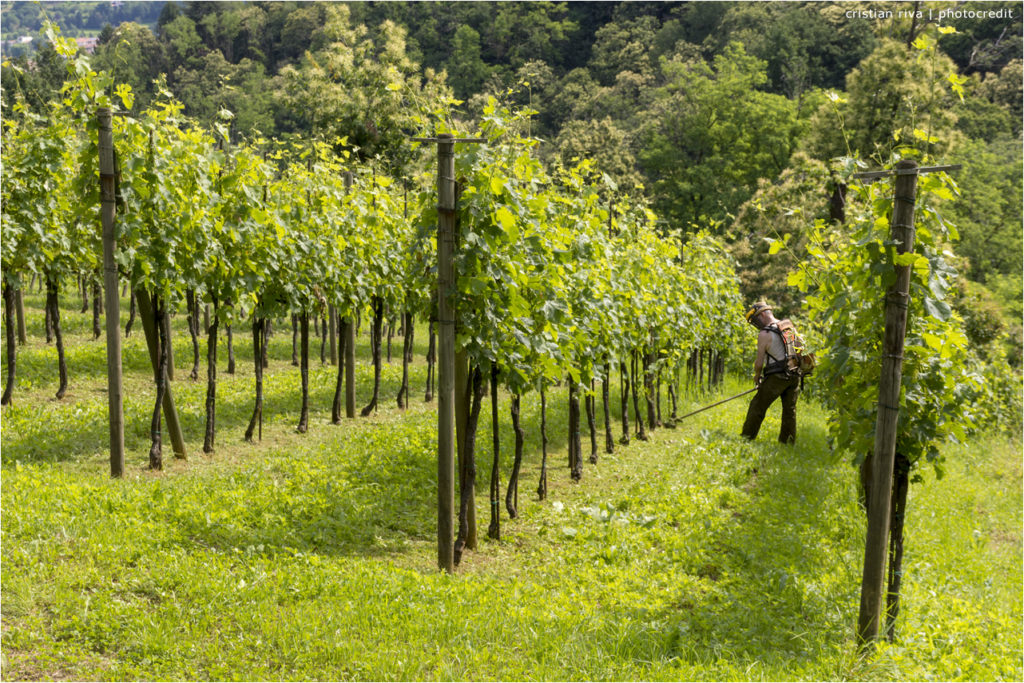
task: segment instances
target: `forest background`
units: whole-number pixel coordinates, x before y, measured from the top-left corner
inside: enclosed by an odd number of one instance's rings
[[[36,106],[50,98],[66,76],[64,62],[39,34],[43,19],[53,20],[67,36],[97,37],[93,65],[130,84],[142,109],[163,89],[185,104],[185,113],[209,125],[230,111],[234,138],[346,136],[362,156],[396,164],[411,124],[400,109],[369,106],[374,87],[402,87],[416,94],[439,93],[459,100],[463,112],[479,112],[489,95],[535,111],[532,134],[544,141],[539,150],[547,161],[593,158],[623,191],[646,195],[668,231],[685,236],[703,228],[726,238],[738,263],[745,297],[770,299],[787,314],[797,314],[797,294],[786,286],[786,274],[800,258],[801,235],[816,220],[834,212],[841,159],[856,156],[882,166],[910,142],[941,162],[964,164],[956,178],[962,192],[945,214],[959,229],[960,284],[957,305],[972,343],[1020,366],[1022,306],[1021,12],[1019,3],[593,2],[324,3],[312,2],[4,2],[2,8],[4,52],[2,115],[10,117],[16,89]],[[913,45],[932,33],[939,47],[931,60],[920,60]],[[770,241],[785,240],[794,247],[768,257]],[[348,74],[337,74],[335,64],[348,64]],[[338,98],[341,88],[362,96]]]

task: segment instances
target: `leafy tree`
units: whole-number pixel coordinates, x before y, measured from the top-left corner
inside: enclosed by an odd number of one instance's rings
[[[555,141],[558,157],[564,166],[569,167],[577,164],[583,159],[591,159],[597,168],[614,180],[616,186],[628,193],[637,193],[644,183],[631,148],[628,133],[618,127],[609,117],[599,120],[576,120],[568,122],[562,129]]]
[[[970,140],[962,144],[953,156],[954,160],[963,164],[963,169],[955,174],[961,198],[946,210],[947,216],[958,229],[961,238],[960,253],[970,261],[969,278],[985,283],[995,274],[1021,274],[1021,255],[1023,248],[1021,228],[1022,184],[1023,168],[1019,140],[1012,137],[1001,137],[990,141]]]
[[[22,56],[4,60],[0,73],[2,73],[2,98],[0,98],[0,109],[5,119],[17,116],[13,105],[22,101],[30,111],[41,113],[47,109],[51,101],[55,99],[67,77],[66,61],[56,50],[50,41],[46,41],[40,47],[32,60]]]
[[[308,130],[329,140],[345,137],[363,159],[381,155],[400,167],[408,161],[409,149],[407,134],[419,130],[446,110],[452,99],[436,74],[428,73],[424,83],[416,66],[405,54],[405,32],[395,24],[385,22],[374,37],[365,26],[351,24],[348,8],[344,5],[330,5],[325,8],[327,19],[314,38],[314,42],[324,42],[322,49],[307,52],[297,67],[286,66],[280,74],[283,91],[282,104],[295,118],[289,123],[300,130]]]
[[[976,93],[991,102],[1006,108],[1015,124],[1014,132],[1019,134],[1021,129],[1022,109],[1022,72],[1022,64],[1024,64],[1020,58],[1010,62],[998,72],[998,75],[992,74],[986,75],[977,88]]]
[[[492,6],[495,12],[490,21],[480,31],[488,56],[496,62],[507,62],[513,70],[530,60],[538,59],[550,64],[558,64],[568,45],[569,37],[576,27],[567,15],[566,3],[552,2],[503,3]]]
[[[788,2],[784,3],[730,3],[716,30],[705,39],[703,47],[717,54],[724,49],[728,41],[742,42],[749,53],[767,61],[768,91],[796,99],[812,88],[840,88],[843,84],[843,77],[872,50],[876,42],[870,20],[846,18],[844,7],[820,3]]]
[[[641,163],[653,186],[655,209],[674,226],[686,230],[725,218],[754,192],[759,178],[773,177],[786,167],[797,133],[795,104],[783,97],[759,91],[766,82],[765,63],[747,54],[742,45],[733,43],[710,64],[700,60],[663,59],[661,66],[665,84],[654,91],[654,99],[642,134]]]
[[[820,160],[850,155],[876,159],[876,164],[890,158],[894,150],[920,144],[926,152],[941,156],[956,142],[951,132],[957,120],[955,103],[960,100],[950,86],[949,78],[957,76],[956,68],[950,59],[937,50],[934,32],[921,34],[910,51],[903,43],[886,39],[847,76],[845,97],[834,96],[832,101],[823,105],[811,120],[809,133],[803,144],[810,154]],[[841,125],[841,135],[834,133],[837,114]]]
[[[489,67],[481,58],[480,34],[470,26],[462,25],[456,31],[452,41],[452,55],[448,62],[449,76],[448,80],[456,96],[465,99],[474,93],[478,92],[490,73]]]
[[[224,110],[232,113],[234,121],[233,129],[237,134],[251,136],[257,132],[269,135],[276,131],[275,112],[276,104],[271,88],[272,82],[266,77],[263,65],[245,58],[235,66],[226,61],[219,51],[210,51],[197,61],[193,69],[180,67],[173,74],[174,92],[181,101],[188,103],[186,113],[208,126],[219,120]]]
[[[180,68],[193,69],[198,68],[206,49],[198,32],[194,21],[186,16],[180,15],[162,26],[160,30],[161,40],[166,44],[169,63],[172,72]]]
[[[761,179],[753,196],[740,207],[732,224],[730,250],[736,258],[741,290],[746,301],[764,299],[783,310],[796,311],[799,307],[802,295],[788,284],[787,276],[806,255],[808,226],[819,220],[826,221],[829,217],[829,190],[833,182],[826,165],[797,151],[787,167],[776,179]]]
[[[156,87],[153,82],[168,70],[168,63],[164,46],[147,27],[131,22],[121,24],[115,31],[111,40],[103,45],[98,46],[92,60],[96,68],[109,71],[117,82],[129,85],[136,96],[140,107],[146,107],[156,96]]]
[[[588,65],[592,76],[603,85],[612,85],[620,72],[627,71],[643,75],[653,75],[656,66],[651,57],[651,49],[658,27],[656,20],[650,16],[642,16],[632,21],[607,23],[596,32],[590,60]]]
[[[546,94],[546,105],[538,114],[546,130],[559,130],[567,120],[578,118],[587,118],[576,112],[593,99],[600,86],[596,83],[588,69],[584,68],[577,68],[570,71],[561,78],[556,80],[551,92]]]
[[[181,10],[177,2],[170,1],[172,2],[165,2],[161,10],[157,21],[158,33],[162,35],[162,31],[163,27],[174,20],[181,15]]]
[[[1014,2],[966,2],[955,6],[958,11],[968,12],[973,11],[996,12],[1003,9],[1005,17],[980,20],[972,17],[951,18],[943,22],[957,30],[953,33],[945,34],[940,37],[940,46],[956,63],[964,74],[998,72],[1010,62],[1022,57],[1022,33],[1024,21],[1019,4]]]

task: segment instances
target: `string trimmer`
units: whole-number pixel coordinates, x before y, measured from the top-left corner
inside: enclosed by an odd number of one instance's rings
[[[735,395],[691,412],[677,419],[681,420],[696,414],[712,408],[730,401],[753,392],[757,390],[757,386]]]

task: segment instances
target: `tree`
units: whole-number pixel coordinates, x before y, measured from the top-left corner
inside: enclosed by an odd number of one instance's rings
[[[655,210],[675,228],[686,231],[723,219],[753,194],[759,178],[774,177],[786,167],[794,144],[797,128],[795,104],[783,97],[759,91],[766,82],[765,63],[747,54],[742,45],[734,42],[710,64],[700,60],[663,59],[660,65],[665,83],[654,91],[652,107],[645,115],[640,161],[653,187]]]
[[[736,258],[741,290],[746,301],[765,299],[782,310],[793,311],[798,310],[802,295],[787,284],[787,275],[806,256],[807,228],[816,221],[829,219],[829,193],[831,178],[826,165],[799,152],[794,154],[788,167],[775,179],[762,178],[754,195],[740,207],[732,224],[730,250]]]
[[[911,50],[896,40],[885,40],[847,76],[845,97],[837,96],[823,105],[812,118],[805,148],[814,157],[822,160],[847,155],[874,159],[877,164],[888,160],[897,149],[918,144],[924,151],[941,157],[956,142],[952,131],[957,119],[955,103],[959,100],[949,86],[949,76],[956,77],[957,71],[951,60],[936,49],[935,37],[931,32],[919,35]],[[837,115],[841,126],[841,136],[835,133]]]
[[[951,18],[947,23],[957,31],[941,36],[940,43],[942,50],[952,58],[965,74],[998,72],[1011,61],[1021,57],[1022,45],[1022,17],[1019,4],[1014,2],[966,2],[957,6],[957,10],[964,11],[965,16]],[[971,10],[989,12],[1003,11],[1003,17],[980,20],[966,15]]]
[[[462,100],[479,91],[490,72],[488,65],[481,58],[480,34],[469,25],[461,25],[456,31],[452,41],[452,55],[448,62],[449,76],[448,80],[456,96]]]
[[[650,51],[655,39],[658,26],[654,18],[650,16],[642,16],[632,21],[608,23],[599,29],[596,33],[590,61],[588,65],[591,73],[603,85],[612,85],[620,72],[625,71],[645,75],[653,75],[655,68]]]
[[[280,78],[283,90],[281,102],[292,119],[289,124],[300,130],[309,130],[327,140],[346,138],[349,145],[357,148],[359,157],[365,159],[381,155],[399,168],[408,161],[410,151],[407,134],[422,129],[436,117],[443,115],[452,100],[449,92],[436,75],[428,71],[424,82],[416,65],[405,54],[405,31],[393,23],[384,22],[374,36],[365,26],[351,24],[348,6],[330,4],[324,8],[327,20],[313,37],[313,44],[321,43],[323,47],[306,53],[297,67],[288,66],[282,69]]]
[[[848,19],[842,7],[819,3],[787,2],[783,3],[730,3],[717,29],[704,40],[704,47],[718,54],[730,40],[742,42],[750,54],[766,61],[768,79],[767,90],[795,99],[811,88],[842,88],[844,76],[874,48],[875,38],[871,21],[864,19]]]
[[[116,82],[130,85],[137,98],[140,107],[144,107],[156,97],[154,81],[168,70],[168,63],[164,46],[152,33],[148,28],[139,24],[128,22],[118,26],[109,42],[98,46],[92,60],[94,68],[110,71]]]
[[[981,82],[977,89],[977,94],[984,97],[989,101],[1006,109],[1015,123],[1014,130],[1018,135],[1021,129],[1022,109],[1022,64],[1024,64],[1020,58],[1010,62],[996,74],[988,74]]]
[[[1021,228],[1022,180],[1023,170],[1019,140],[1014,137],[1006,136],[988,141],[970,140],[962,144],[953,156],[954,160],[963,164],[963,169],[955,175],[962,198],[951,205],[946,212],[950,221],[958,228],[961,241],[959,252],[970,261],[969,278],[985,283],[994,275],[1021,275],[1021,255],[1023,248]]]
[[[616,125],[609,117],[599,120],[579,120],[569,121],[562,129],[555,143],[559,160],[567,167],[575,166],[583,159],[592,159],[596,167],[613,179],[618,187],[627,193],[638,193],[643,184],[643,180],[638,168],[635,157],[631,150],[631,141],[627,133]]]
[[[487,53],[488,61],[507,63],[513,70],[528,61],[538,59],[550,64],[559,64],[568,44],[569,36],[576,26],[567,16],[566,3],[500,3],[492,6],[494,13],[492,19],[481,27],[481,34]]]
[[[172,72],[181,67],[192,69],[196,68],[206,49],[194,23],[188,16],[180,15],[161,27],[161,38],[167,47],[169,66]]]

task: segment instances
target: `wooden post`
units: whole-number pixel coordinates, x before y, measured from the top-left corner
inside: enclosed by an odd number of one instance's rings
[[[887,290],[885,330],[872,470],[872,481],[868,504],[868,522],[857,638],[861,645],[868,645],[877,639],[885,592],[885,565],[889,536],[890,508],[899,408],[903,352],[909,303],[910,266],[896,266],[896,282]],[[890,236],[897,244],[897,254],[913,251],[914,235],[914,214],[918,173],[917,163],[910,159],[897,163]]]
[[[346,417],[355,419],[356,415],[355,372],[355,353],[356,331],[354,312],[351,317],[342,325],[345,336],[345,385]],[[352,183],[352,172],[346,171],[344,178],[346,193],[350,190]]]
[[[449,573],[454,572],[454,521],[453,516],[455,483],[455,314],[449,302],[450,293],[455,290],[454,254],[455,242],[455,213],[454,142],[451,134],[440,134],[438,138],[438,233],[437,237],[438,257],[438,370],[439,374],[438,389],[438,567]]]
[[[108,407],[110,446],[110,469],[112,478],[124,476],[125,460],[121,346],[119,322],[119,289],[118,266],[115,259],[116,244],[115,231],[115,172],[111,109],[101,107],[98,111],[99,132],[98,149],[101,192],[101,205],[106,341],[108,369]]]
[[[157,355],[157,331],[153,322],[153,311],[151,299],[145,288],[139,288],[136,292],[136,300],[145,335],[152,365],[155,373],[159,362]],[[163,402],[163,410],[175,457],[182,459],[187,458],[182,430],[174,402],[169,378],[167,378],[166,387]]]

